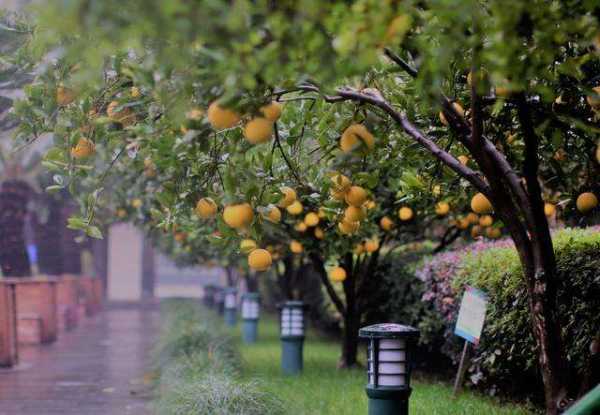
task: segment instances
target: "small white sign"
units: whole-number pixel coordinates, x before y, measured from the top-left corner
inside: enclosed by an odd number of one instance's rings
[[[484,323],[487,303],[487,295],[483,292],[473,287],[467,286],[463,296],[461,304],[455,329],[455,334],[474,344],[478,344],[479,342]]]

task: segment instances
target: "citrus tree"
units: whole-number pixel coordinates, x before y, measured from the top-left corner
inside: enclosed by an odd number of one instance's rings
[[[334,174],[344,170],[333,161],[324,169],[315,168],[330,155],[362,172],[368,164],[368,157],[359,155],[374,146],[383,174],[363,174],[358,180],[368,195],[384,176],[396,207],[434,201],[440,213],[452,206],[466,215],[455,218],[459,230],[474,223],[474,217],[467,218],[466,201],[474,213],[485,215],[471,231],[475,236],[487,227],[486,234],[496,238],[501,227],[514,240],[527,282],[533,333],[537,341],[549,415],[568,403],[567,353],[563,346],[556,305],[555,259],[547,216],[559,215],[583,222],[597,208],[598,174],[597,126],[598,12],[591,2],[558,3],[507,1],[443,1],[267,2],[154,2],[130,1],[125,5],[109,0],[93,7],[83,0],[43,10],[36,48],[61,45],[59,58],[28,91],[28,100],[16,108],[23,120],[19,138],[28,142],[41,131],[54,131],[56,146],[46,157],[47,164],[65,175],[64,186],[89,195],[83,204],[87,215],[73,219],[71,225],[99,237],[92,220],[107,174],[131,148],[140,152],[132,163],[157,170],[160,181],[152,194],[154,221],[167,226],[202,198],[216,214],[216,200],[225,207],[222,215],[211,218],[225,242],[242,228],[260,243],[264,222],[255,220],[255,214],[268,215],[282,200],[280,186],[292,187],[305,205],[318,208]],[[331,206],[330,219],[343,234],[352,233],[357,225],[338,225],[343,206]],[[274,100],[287,101],[291,119],[279,121],[279,112],[269,103]],[[257,268],[264,268],[270,262],[265,252],[254,249]],[[312,140],[319,146],[312,154],[305,146]],[[332,151],[351,153],[349,160]],[[336,250],[339,258],[350,250]],[[283,165],[284,172],[270,170]],[[306,139],[307,128],[315,135]]]

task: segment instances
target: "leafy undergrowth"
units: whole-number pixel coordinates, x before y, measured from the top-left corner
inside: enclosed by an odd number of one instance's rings
[[[155,368],[159,375],[157,388],[156,413],[163,415],[228,415],[232,414],[249,415],[284,414],[282,403],[254,380],[242,380],[239,375],[240,359],[235,343],[229,335],[225,333],[219,320],[208,311],[190,301],[180,300],[170,300],[161,305],[161,316],[162,320],[160,339],[154,355]]]
[[[259,342],[252,345],[241,344],[240,349],[243,359],[243,377],[247,380],[258,380],[266,392],[280,398],[285,404],[285,414],[306,415],[326,414],[363,415],[367,413],[367,399],[364,389],[366,378],[364,369],[344,370],[335,369],[339,353],[339,344],[310,332],[305,345],[305,363],[303,375],[292,377],[283,376],[280,371],[280,347],[277,322],[271,317],[262,317],[259,328]],[[449,384],[420,378],[417,376],[413,383],[413,391],[410,402],[410,415],[473,414],[500,415],[517,414],[532,414],[527,408],[511,403],[506,403],[478,394],[467,391],[462,393],[456,400],[452,396],[452,389]],[[240,329],[239,324],[233,335],[240,341]]]

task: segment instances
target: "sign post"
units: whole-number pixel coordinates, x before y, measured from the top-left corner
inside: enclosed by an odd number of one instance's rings
[[[454,397],[458,394],[463,383],[469,360],[468,355],[469,343],[478,344],[479,342],[484,323],[487,303],[487,295],[483,292],[473,287],[467,286],[462,299],[457,321],[455,328],[455,334],[465,339],[465,341],[454,386]]]

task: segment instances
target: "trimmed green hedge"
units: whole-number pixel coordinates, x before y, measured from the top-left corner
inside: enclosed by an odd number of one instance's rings
[[[239,376],[241,359],[233,339],[223,331],[221,322],[209,311],[191,301],[183,300],[170,300],[161,306],[161,315],[163,319],[160,338],[154,357],[159,375],[157,401],[157,413],[168,415],[220,415],[239,414],[244,415],[283,414],[283,404],[271,395],[262,391],[258,382],[240,381]]]

